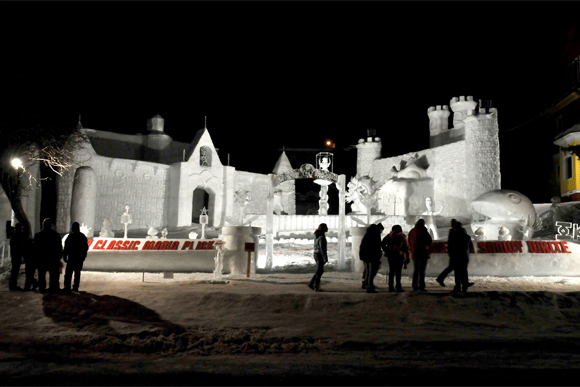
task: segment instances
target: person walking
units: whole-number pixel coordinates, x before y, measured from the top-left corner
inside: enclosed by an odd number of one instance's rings
[[[10,239],[9,243],[10,247],[11,265],[12,265],[11,270],[9,284],[9,291],[19,291],[24,290],[17,285],[17,281],[21,267],[24,250],[25,234],[23,224],[17,223],[15,227],[14,232]]]
[[[471,238],[463,227],[461,222],[456,222],[454,226],[455,231],[452,235],[448,243],[448,247],[451,256],[453,256],[455,276],[455,285],[454,292],[466,292],[468,288],[474,284],[468,281],[468,269],[469,257],[472,244]]]
[[[409,263],[409,243],[400,225],[393,225],[391,231],[382,241],[381,247],[387,257],[389,265],[389,278],[388,280],[389,292],[397,291],[398,292],[404,292],[401,285],[401,276],[404,263]],[[395,278],[396,280],[396,288],[395,285]]]
[[[55,293],[59,292],[59,267],[62,254],[62,244],[61,239],[58,233],[52,229],[52,222],[50,218],[46,218],[43,222],[43,227],[41,231],[35,234],[34,241],[34,247],[37,260],[39,277],[39,290],[42,294],[46,292]],[[46,290],[46,273],[49,272],[49,286]]]
[[[63,291],[67,292],[71,292],[71,281],[74,271],[74,282],[72,291],[78,292],[79,289],[81,272],[85,258],[86,258],[88,249],[88,242],[86,237],[80,230],[80,226],[78,222],[73,222],[71,226],[71,231],[66,240],[65,241],[63,253],[63,259],[66,264],[66,267],[64,279],[64,286]]]
[[[448,251],[449,259],[448,266],[442,271],[436,279],[436,280],[442,287],[446,287],[444,281],[451,271],[454,271],[453,264],[453,260],[448,247]],[[457,221],[455,220],[457,219],[452,219],[451,222],[451,227],[449,231],[448,238],[448,243],[451,238],[452,233],[455,231],[454,226]]]
[[[429,248],[432,242],[432,239],[425,225],[425,221],[423,219],[419,219],[416,223],[414,228],[409,232],[409,239],[411,258],[413,262],[413,272],[412,287],[414,291],[419,291],[426,292],[425,275],[428,260],[430,257]]]
[[[33,291],[37,289],[40,283],[34,277],[37,267],[36,259],[34,251],[33,240],[32,238],[28,238],[25,242],[24,250],[23,255],[25,266],[25,270],[26,278],[24,287],[23,291]]]
[[[359,252],[360,259],[364,261],[363,285],[366,289],[366,293],[378,293],[374,285],[374,279],[380,267],[382,255],[381,242],[381,234],[384,228],[382,225],[371,224],[368,228],[362,239]]]
[[[325,234],[328,230],[326,223],[321,223],[315,231],[314,233],[315,237],[314,244],[314,258],[317,265],[317,270],[311,280],[308,286],[310,288],[317,292],[322,290],[320,287],[321,281],[321,277],[324,272],[324,265],[328,262],[327,249],[327,242]]]

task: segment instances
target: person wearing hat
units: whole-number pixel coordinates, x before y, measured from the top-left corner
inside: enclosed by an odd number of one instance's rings
[[[73,222],[71,226],[71,231],[65,242],[63,253],[63,260],[65,261],[66,265],[63,290],[66,292],[71,292],[71,281],[74,272],[74,281],[72,291],[78,292],[80,284],[80,276],[84,261],[87,255],[88,247],[88,242],[86,237],[80,230],[80,226],[78,222]]]
[[[62,253],[62,243],[60,235],[56,231],[52,229],[52,219],[46,218],[43,222],[43,227],[41,231],[35,234],[33,246],[37,259],[37,264],[39,279],[39,292],[44,293],[48,290],[49,293],[58,293],[60,289],[59,278],[60,280],[59,266]],[[46,290],[46,273],[49,272],[49,286]]]

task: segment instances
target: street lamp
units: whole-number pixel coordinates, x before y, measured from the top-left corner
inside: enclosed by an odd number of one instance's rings
[[[21,160],[17,158],[15,158],[11,160],[11,165],[12,165],[14,169],[18,169],[22,167],[23,169],[23,166]]]

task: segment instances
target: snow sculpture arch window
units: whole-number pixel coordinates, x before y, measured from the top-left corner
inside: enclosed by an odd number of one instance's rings
[[[200,149],[200,166],[205,167],[211,167],[212,163],[212,155],[211,150],[210,148],[206,146],[202,146]]]

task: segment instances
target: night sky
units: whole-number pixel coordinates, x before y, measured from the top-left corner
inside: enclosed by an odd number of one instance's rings
[[[550,200],[543,178],[551,169],[551,155],[558,151],[552,143],[555,130],[539,125],[522,125],[562,97],[561,58],[567,33],[580,8],[576,3],[383,3],[373,2],[265,3],[132,2],[128,3],[57,3],[11,4],[6,8],[11,19],[1,27],[7,46],[4,52],[5,73],[19,76],[24,89],[40,98],[29,109],[58,105],[62,122],[75,123],[81,113],[83,127],[123,133],[145,133],[147,119],[157,113],[165,118],[165,131],[177,141],[190,142],[207,115],[207,126],[224,165],[228,154],[235,169],[269,174],[284,146],[295,168],[304,162],[314,163],[314,153],[295,152],[292,148],[322,149],[326,138],[336,142],[334,172],[347,174],[347,180],[356,173],[356,150],[347,150],[373,128],[383,140],[383,158],[429,148],[428,107],[447,104],[452,97],[464,95],[493,101],[499,116],[503,188],[520,190],[537,203]]]

